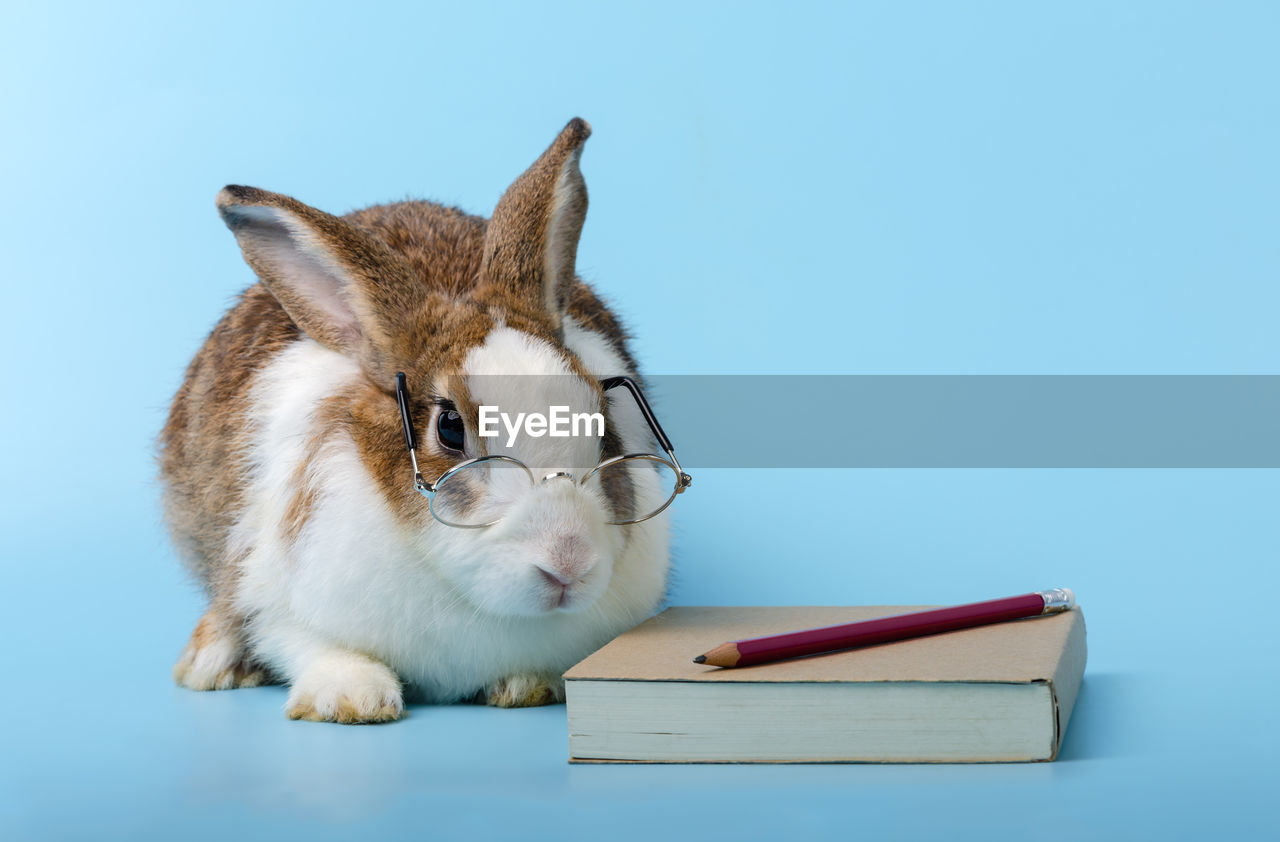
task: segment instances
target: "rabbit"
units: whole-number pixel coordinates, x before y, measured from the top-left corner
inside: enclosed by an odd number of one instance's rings
[[[608,525],[610,504],[573,483],[538,483],[502,522],[483,529],[454,528],[435,519],[415,487],[397,406],[395,376],[403,371],[412,402],[420,470],[427,480],[506,442],[475,437],[475,404],[536,403],[537,395],[469,394],[483,375],[541,375],[543,406],[557,401],[602,411],[609,420],[604,438],[523,438],[510,453],[542,473],[583,469],[612,454],[652,451],[653,437],[637,407],[601,389],[601,376],[639,376],[620,320],[575,273],[575,256],[588,202],[578,160],[591,127],[575,118],[503,195],[489,220],[425,200],[383,204],[335,217],[283,195],[233,184],[217,194],[217,208],[258,279],[221,319],[189,365],[158,441],[164,509],[176,549],[208,595],[208,603],[173,671],[176,682],[195,691],[287,683],[286,715],[292,719],[354,723],[388,722],[403,717],[406,690],[429,704],[474,700],[508,708],[564,701],[563,670],[655,612],[665,597],[670,563],[668,514],[627,526]]]

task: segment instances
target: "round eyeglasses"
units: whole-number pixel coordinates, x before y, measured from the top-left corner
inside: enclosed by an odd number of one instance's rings
[[[664,511],[692,482],[692,477],[681,469],[670,442],[636,384],[626,376],[601,380],[604,391],[622,385],[631,393],[667,457],[646,453],[626,454],[605,459],[578,479],[568,472],[554,471],[537,480],[532,470],[520,460],[502,455],[483,456],[462,461],[442,473],[434,482],[427,482],[420,472],[416,456],[416,438],[410,414],[408,393],[404,373],[397,373],[396,392],[406,441],[413,469],[413,487],[428,500],[429,511],[436,520],[450,527],[472,529],[495,526],[535,485],[567,480],[598,499],[613,518],[605,522],[611,525],[629,525],[649,520]]]

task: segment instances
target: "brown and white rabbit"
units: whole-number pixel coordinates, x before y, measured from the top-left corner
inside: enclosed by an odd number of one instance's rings
[[[572,483],[537,484],[502,522],[486,529],[456,529],[434,520],[413,483],[394,390],[396,372],[405,371],[413,404],[422,474],[432,480],[458,462],[501,446],[476,438],[476,405],[568,404],[607,415],[605,438],[524,438],[510,452],[537,472],[576,471],[614,453],[652,451],[652,437],[639,411],[621,396],[606,400],[597,377],[637,374],[620,322],[575,274],[575,254],[588,200],[578,161],[591,127],[576,118],[502,197],[490,221],[424,200],[385,204],[336,218],[285,196],[233,185],[217,196],[217,206],[259,280],[219,322],[190,365],[160,438],[166,512],[177,547],[207,590],[210,603],[173,671],[179,684],[201,690],[251,686],[278,678],[291,685],[285,711],[290,718],[345,722],[387,721],[403,713],[402,681],[430,701],[449,702],[484,694],[490,704],[519,707],[563,700],[562,670],[654,611],[664,595],[670,555],[666,515],[629,526],[607,525],[609,502]],[[466,426],[463,454],[440,442],[436,419],[446,406],[457,407]],[[486,375],[547,375],[520,379],[555,394],[494,394],[513,381]]]

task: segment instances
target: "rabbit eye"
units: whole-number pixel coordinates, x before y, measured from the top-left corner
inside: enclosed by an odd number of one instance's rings
[[[437,435],[440,442],[445,448],[462,453],[464,448],[465,434],[462,416],[456,410],[443,410],[439,414],[437,422]]]

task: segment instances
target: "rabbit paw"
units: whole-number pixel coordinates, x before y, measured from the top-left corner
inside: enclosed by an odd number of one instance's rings
[[[252,661],[245,651],[240,636],[227,628],[225,623],[206,615],[197,625],[187,645],[173,669],[174,680],[180,685],[198,691],[231,689],[241,687],[252,687],[270,683],[271,677],[265,669]]]
[[[542,674],[517,674],[500,680],[488,686],[485,691],[486,703],[491,706],[509,708],[539,706],[559,703],[564,701],[564,682],[560,677]]]
[[[400,680],[387,666],[353,652],[320,658],[308,667],[294,682],[290,690],[285,712],[290,719],[349,724],[390,722],[401,718],[404,714]]]

